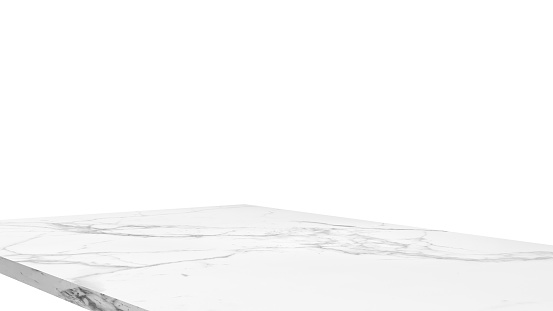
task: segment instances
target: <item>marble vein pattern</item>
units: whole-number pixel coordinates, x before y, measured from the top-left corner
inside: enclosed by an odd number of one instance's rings
[[[213,207],[0,221],[0,273],[92,311],[274,311],[278,310],[421,311],[553,311],[553,246],[536,244],[327,216],[246,205]]]

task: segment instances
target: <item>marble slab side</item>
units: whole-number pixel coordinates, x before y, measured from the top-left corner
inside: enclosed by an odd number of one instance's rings
[[[40,271],[0,257],[0,273],[21,282],[50,294],[81,307],[93,311],[147,311],[140,308],[106,295],[61,279]]]

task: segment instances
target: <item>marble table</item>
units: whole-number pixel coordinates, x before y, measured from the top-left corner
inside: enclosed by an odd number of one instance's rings
[[[302,311],[306,310],[329,311],[343,310],[354,311],[549,311],[553,310],[553,246],[535,244],[380,223],[245,205],[228,206],[0,221],[0,272],[8,276],[87,309],[95,311]]]

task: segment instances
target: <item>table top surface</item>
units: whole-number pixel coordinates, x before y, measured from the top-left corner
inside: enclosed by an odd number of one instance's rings
[[[48,274],[149,311],[270,311],[274,310],[425,311],[480,311],[484,310],[529,311],[553,311],[553,246],[528,243],[446,232],[245,205],[228,206],[32,219],[0,221],[0,257]]]

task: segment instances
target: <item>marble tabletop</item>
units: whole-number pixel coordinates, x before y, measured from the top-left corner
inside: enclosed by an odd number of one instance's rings
[[[333,311],[337,310],[360,311],[549,311],[553,310],[553,246],[543,245],[343,218],[246,205],[227,206],[0,221],[0,272],[8,276],[92,311],[245,311],[302,310]]]

